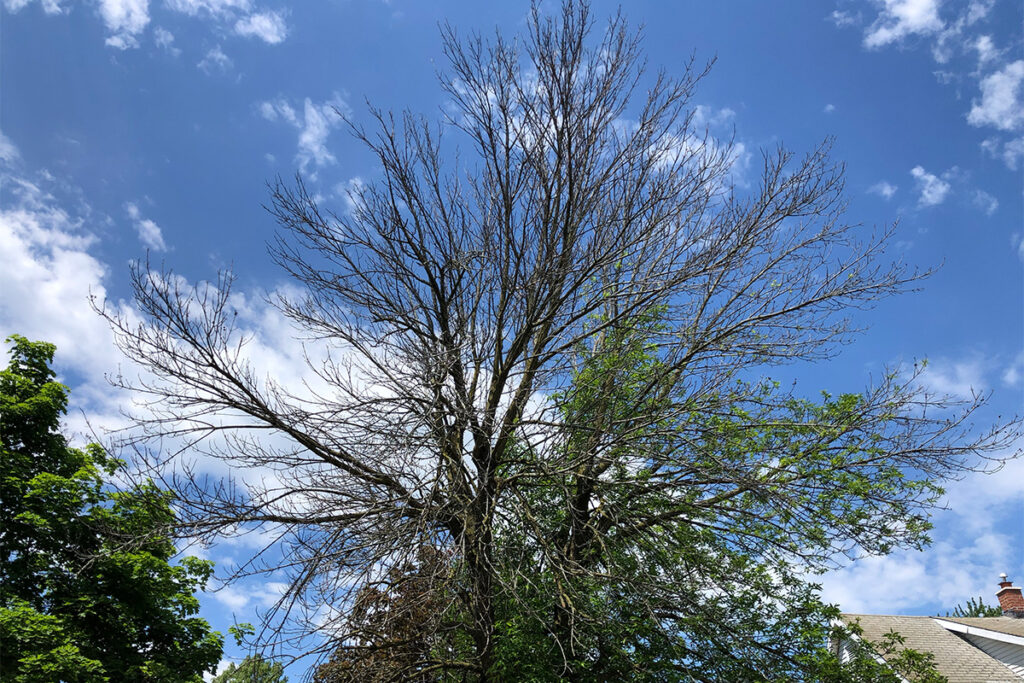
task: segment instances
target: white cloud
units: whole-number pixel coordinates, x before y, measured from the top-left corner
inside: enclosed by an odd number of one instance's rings
[[[981,22],[990,18],[995,0],[973,0],[969,2],[945,3],[940,0],[872,0],[879,12],[864,32],[864,46],[871,50],[893,45],[908,49],[927,43],[934,59],[941,64],[951,63],[951,67],[933,72],[941,84],[954,84],[959,100],[961,88],[968,83],[978,83],[981,95],[972,100],[972,106],[965,116],[971,125],[982,127],[990,126],[1003,131],[1020,131],[1024,125],[1024,59],[1006,63],[1004,57],[1010,47],[999,48],[992,35],[981,28]],[[1004,151],[985,150],[995,157],[1001,156],[1008,167],[1015,171],[1024,155],[1024,144],[1009,140]],[[859,22],[847,20],[849,13],[836,12],[832,18],[837,27],[845,27]],[[976,57],[976,68],[969,71],[964,67],[964,60],[951,61],[957,56]]]
[[[218,25],[221,33],[232,32],[238,36],[258,38],[269,44],[280,44],[287,36],[288,30],[285,20],[286,12],[255,8],[251,0],[164,0],[168,9],[192,17],[211,20]]]
[[[887,200],[892,198],[896,193],[899,187],[886,181],[881,181],[869,187],[867,191],[870,193],[876,194]]]
[[[342,121],[338,113],[346,114],[349,106],[336,94],[329,100],[316,105],[309,97],[304,99],[301,115],[284,99],[259,103],[258,108],[261,116],[270,121],[282,120],[298,130],[298,150],[296,158],[302,171],[307,172],[310,166],[321,167],[335,163],[336,159],[327,148],[327,140],[332,129],[336,128]]]
[[[43,10],[46,14],[51,15],[62,13],[64,9],[60,0],[40,0],[40,4]],[[3,5],[6,10],[13,13],[18,12],[32,2],[32,0],[4,0]]]
[[[920,379],[921,384],[932,394],[938,396],[949,396],[956,399],[969,400],[976,396],[984,393],[988,386],[985,377],[987,369],[984,362],[978,357],[971,357],[957,361],[946,359],[940,359],[930,362],[921,374]]]
[[[346,213],[353,214],[359,207],[362,193],[367,185],[361,177],[356,176],[343,183],[339,183],[335,188],[335,194],[344,200]]]
[[[845,11],[836,10],[832,12],[829,17],[836,26],[841,28],[860,24],[861,20],[860,15]]]
[[[153,32],[155,44],[166,51],[173,56],[178,57],[182,51],[174,46],[174,35],[169,31],[161,27],[156,27]]]
[[[1013,233],[1010,240],[1011,246],[1016,252],[1021,261],[1024,261],[1024,237],[1019,233]]]
[[[994,455],[1005,464],[992,463],[983,471],[971,472],[961,479],[945,483],[946,495],[940,503],[945,509],[936,510],[932,517],[934,544],[923,551],[904,550],[880,557],[868,557],[822,577],[824,599],[848,612],[894,614],[920,613],[921,605],[934,604],[942,614],[972,597],[980,596],[988,604],[996,603],[995,594],[998,573],[1024,574],[1024,567],[1011,534],[1018,529],[1018,511],[1024,502],[1024,458],[1012,459],[1021,443]]]
[[[972,0],[969,5],[965,16],[965,20],[968,25],[972,25],[978,21],[988,16],[995,3],[995,0]]]
[[[998,57],[999,52],[995,47],[990,35],[982,35],[977,38],[973,46],[978,53],[979,64],[984,64]]]
[[[1019,441],[996,455],[996,459],[1004,462],[990,462],[984,471],[968,475],[961,480],[949,483],[946,487],[945,505],[958,514],[959,518],[955,520],[964,530],[963,537],[968,538],[976,534],[999,532],[1012,525],[1017,528],[1016,513],[1024,503],[1024,488],[1019,483],[1024,480],[1024,458],[1018,457],[1024,448],[1024,443]]]
[[[289,584],[277,581],[268,581],[261,583],[253,581],[247,581],[243,583],[226,585],[206,593],[234,611],[241,611],[254,603],[264,609],[273,607],[287,591]]]
[[[1004,142],[997,137],[991,137],[983,141],[980,146],[985,153],[992,158],[1002,160],[1005,165],[1011,170],[1017,170],[1024,158],[1024,137],[1013,138]]]
[[[280,115],[286,122],[294,123],[298,120],[294,110],[285,100],[279,100],[275,102],[266,101],[259,104],[258,108],[262,117],[269,121],[276,121]]]
[[[12,141],[0,130],[0,161],[11,163],[20,157],[19,151]]]
[[[991,126],[1006,131],[1016,130],[1024,126],[1024,75],[1024,60],[1018,60],[1007,65],[1002,69],[984,78],[980,83],[981,93],[981,102],[975,100],[968,115],[968,122],[975,126]]]
[[[142,217],[140,211],[135,203],[130,202],[125,204],[125,210],[131,220],[141,242],[148,248],[154,251],[166,251],[167,247],[162,235],[162,230],[154,221]]]
[[[887,556],[863,558],[849,566],[823,577],[823,596],[826,602],[838,604],[843,611],[855,613],[900,614],[924,604],[939,603],[943,613],[971,597],[982,596],[986,603],[993,604],[998,573],[1011,569],[1015,559],[1008,549],[1011,544],[1006,535],[996,530],[987,530],[983,532],[937,542],[925,551],[900,551]],[[964,523],[961,517],[946,514],[945,519],[948,526],[959,527]],[[974,511],[969,507],[962,512],[965,519]],[[972,475],[972,478],[983,478],[987,475]]]
[[[223,673],[232,663],[239,664],[241,660],[228,657],[224,657],[218,664],[215,672],[203,672],[203,679],[204,683],[211,683],[215,678]]]
[[[1008,141],[1004,144],[1002,152],[1002,157],[1005,164],[1012,170],[1017,170],[1019,164],[1024,158],[1024,137],[1020,137]]]
[[[165,5],[170,9],[191,16],[209,15],[215,17],[223,17],[238,11],[245,12],[251,8],[251,0],[165,0]]]
[[[945,26],[938,13],[939,0],[883,0],[882,9],[875,21],[868,28],[864,38],[864,45],[869,48],[879,48],[892,43],[897,42],[910,35],[928,35],[940,32]]]
[[[223,604],[231,610],[238,611],[248,606],[250,602],[251,595],[248,590],[230,585],[226,585],[214,591],[207,591],[206,594],[211,596]]]
[[[830,103],[826,104],[823,110],[824,113],[833,113],[836,109],[835,105]]]
[[[999,203],[995,197],[988,193],[982,190],[975,190],[972,201],[979,208],[987,215],[991,216],[998,209]]]
[[[197,63],[198,68],[208,74],[219,73],[224,74],[231,70],[233,66],[233,62],[221,49],[218,45],[210,49],[201,61]]]
[[[229,32],[246,37],[257,37],[270,44],[281,43],[288,34],[284,12],[256,8],[251,0],[163,0],[165,9],[192,17],[212,21],[218,35],[222,36]],[[105,45],[122,50],[138,47],[141,36],[150,22],[150,0],[95,0],[92,4],[107,30]],[[173,46],[173,36],[166,28],[154,29],[154,43],[176,57],[181,50]],[[52,15],[67,12],[64,0],[39,0],[44,13]],[[22,10],[34,0],[0,0],[6,10],[13,13]],[[204,60],[207,68],[223,69],[223,64]]]
[[[933,174],[927,172],[920,166],[915,166],[910,172],[915,179],[920,194],[918,202],[919,206],[924,207],[934,206],[942,203],[948,195],[951,189],[951,185]]]
[[[714,107],[706,105],[698,105],[694,108],[692,125],[696,129],[708,127],[713,128],[720,128],[732,122],[735,118],[736,113],[733,109],[726,107],[716,110]]]
[[[257,37],[269,44],[277,44],[283,41],[287,34],[287,29],[283,15],[279,12],[266,11],[252,14],[237,21],[234,28],[235,33],[241,36],[252,37]]]
[[[143,31],[150,20],[148,9],[148,0],[99,0],[99,12],[107,29],[112,35],[106,39],[106,45],[124,50],[138,46],[138,35]]]
[[[61,373],[71,368],[84,378],[72,393],[73,405],[87,410],[92,418],[104,424],[118,420],[118,410],[123,397],[106,383],[104,374],[116,371],[124,359],[116,348],[108,324],[91,309],[88,300],[90,294],[102,300],[106,295],[105,281],[109,270],[92,252],[98,240],[88,227],[92,211],[84,204],[72,215],[44,187],[48,173],[39,183],[6,173],[0,180],[9,194],[0,211],[0,253],[4,253],[5,267],[0,269],[0,292],[4,293],[0,307],[0,339],[17,332],[31,339],[49,341],[57,345],[56,366]],[[81,418],[72,410],[69,422],[82,428]],[[121,303],[113,307],[131,314]]]
[[[1021,351],[1006,368],[1002,375],[1002,380],[1007,386],[1014,387],[1019,386],[1024,378],[1024,351]]]

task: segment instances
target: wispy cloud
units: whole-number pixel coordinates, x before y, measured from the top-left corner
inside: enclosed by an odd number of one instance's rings
[[[720,129],[724,126],[732,125],[736,116],[736,111],[729,107],[717,108],[706,105],[698,105],[694,108],[692,125],[697,129],[705,128]]]
[[[221,18],[242,11],[248,11],[251,7],[251,0],[165,0],[165,5],[171,10],[191,16],[200,16],[204,15]]]
[[[1010,240],[1011,246],[1016,252],[1021,261],[1024,262],[1024,236],[1020,233],[1012,233]]]
[[[951,190],[951,184],[933,174],[927,172],[921,165],[911,168],[910,174],[915,180],[919,193],[918,206],[923,207],[929,207],[938,205],[945,201]]]
[[[1011,139],[994,137],[985,141],[983,148],[990,156],[1000,159],[1012,170],[1016,170],[1024,157],[1024,139],[1017,135],[1024,127],[1024,60],[1007,61],[1007,56],[1015,52],[1008,47],[1000,48],[986,23],[990,24],[994,0],[971,0],[965,3],[943,3],[939,0],[874,0],[862,5],[877,8],[877,13],[864,30],[863,44],[868,49],[876,50],[889,46],[910,49],[922,44],[929,45],[934,61],[947,66],[934,72],[940,83],[955,85],[959,99],[962,87],[976,85],[978,89],[965,116],[970,125],[1016,134]],[[840,28],[862,25],[858,14],[837,11],[829,18]],[[951,61],[960,56],[960,62]]]
[[[125,204],[125,210],[129,218],[133,221],[133,225],[141,242],[148,248],[154,251],[166,251],[167,247],[163,237],[161,228],[153,221],[147,218],[143,218],[137,204],[130,202]]]
[[[973,204],[980,209],[987,215],[990,216],[996,212],[999,206],[998,200],[992,195],[980,189],[974,192],[972,199]]]
[[[970,356],[957,360],[941,358],[930,361],[918,380],[931,394],[938,396],[948,396],[956,399],[969,400],[984,393],[988,387],[987,372],[989,368],[984,360],[977,356]]]
[[[887,200],[891,199],[895,195],[899,187],[886,181],[881,181],[869,187],[867,191],[870,193],[878,195]]]
[[[266,11],[249,15],[240,19],[235,23],[234,30],[237,35],[248,37],[257,37],[269,44],[277,44],[283,41],[287,35],[287,27],[283,16],[280,12]]]
[[[211,20],[226,30],[230,29],[237,36],[258,38],[269,44],[275,45],[284,41],[288,33],[284,12],[257,8],[250,0],[167,0],[167,7],[172,10],[189,16]]]
[[[283,98],[259,103],[258,109],[262,117],[270,121],[283,121],[298,130],[298,148],[296,159],[302,172],[309,172],[310,166],[318,168],[335,163],[336,159],[327,146],[327,141],[331,131],[340,125],[342,120],[338,113],[345,114],[350,110],[339,94],[335,94],[330,100],[317,104],[306,97],[299,111]]]
[[[1017,170],[1024,158],[1024,137],[1013,138],[1005,141],[995,137],[985,139],[980,145],[983,151],[993,158],[1002,160],[1005,165],[1011,170]]]
[[[155,44],[166,51],[175,58],[181,54],[181,50],[174,46],[174,35],[169,31],[161,27],[156,27],[153,33]]]
[[[974,41],[974,47],[978,54],[979,66],[985,65],[987,63],[994,60],[1000,55],[1000,51],[997,50],[990,35],[981,35]]]
[[[10,139],[0,131],[0,160],[7,162],[12,162],[18,159],[20,156],[18,149]]]
[[[208,594],[232,610],[239,611],[255,604],[264,609],[272,607],[288,589],[289,584],[277,581],[268,581],[260,583],[250,581],[245,584],[226,585],[213,591],[208,591]]]
[[[148,0],[100,0],[98,10],[107,29],[111,34],[105,41],[106,45],[122,50],[131,48],[138,47],[138,38],[150,21],[148,4]]]
[[[1024,351],[1021,351],[1007,366],[1003,371],[1001,379],[1008,386],[1014,388],[1020,386],[1024,377]]]
[[[836,109],[836,105],[829,103],[830,104],[826,104],[822,111],[827,114],[833,113]]]
[[[858,25],[862,22],[860,14],[847,11],[835,10],[829,15],[829,19],[839,28]]]
[[[64,10],[61,0],[40,0],[40,4],[45,14],[53,15],[62,13]],[[6,10],[13,13],[17,12],[31,4],[32,0],[3,0],[3,5]]]
[[[233,67],[233,61],[224,53],[219,45],[218,45],[208,51],[201,61],[197,63],[198,68],[208,74],[224,74],[230,71]]]
[[[363,199],[363,193],[366,187],[365,181],[361,177],[356,176],[343,183],[337,184],[335,188],[335,194],[344,201],[346,213],[351,214],[355,213],[361,207]]]
[[[937,33],[946,26],[939,16],[939,0],[883,0],[882,8],[877,18],[868,28],[864,37],[864,45],[869,48],[878,48],[898,42],[910,35],[929,35]]]
[[[271,45],[282,43],[288,35],[286,12],[264,9],[255,5],[252,0],[163,0],[162,6],[165,10],[209,22],[219,37],[232,34],[243,37],[256,37]],[[116,49],[125,50],[138,47],[150,21],[150,0],[94,0],[95,15],[103,22],[106,29],[105,45]],[[154,44],[173,55],[180,54],[180,49],[173,46],[173,36],[166,28],[158,28],[153,31]],[[71,3],[60,0],[39,0],[43,11],[50,16],[69,12]],[[15,13],[32,4],[33,0],[0,0],[7,12]]]

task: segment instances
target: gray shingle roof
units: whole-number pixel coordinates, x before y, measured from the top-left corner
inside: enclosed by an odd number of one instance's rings
[[[870,641],[876,641],[891,630],[898,632],[905,640],[904,647],[934,654],[936,669],[952,683],[1020,683],[1021,679],[1004,665],[938,624],[931,617],[843,614],[842,619],[848,623],[858,622],[863,630],[863,637]]]

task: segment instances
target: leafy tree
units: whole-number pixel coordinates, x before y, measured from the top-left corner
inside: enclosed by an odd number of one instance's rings
[[[591,483],[601,506],[588,511],[571,509],[574,497],[565,492],[579,487],[579,471],[554,473],[526,495],[534,529],[528,532],[500,525],[496,530],[496,559],[510,584],[517,576],[530,583],[496,600],[496,679],[505,680],[556,681],[659,680],[802,680],[827,682],[898,681],[911,674],[914,680],[939,681],[931,655],[904,648],[901,636],[892,632],[878,642],[864,642],[859,626],[837,627],[838,610],[819,601],[816,587],[793,577],[791,567],[766,553],[758,560],[731,547],[733,541],[715,530],[664,529],[679,536],[655,546],[619,536],[621,529],[597,520],[612,509],[638,519],[643,508],[663,504],[652,491],[647,499],[615,500],[615,480],[630,476],[618,459],[629,455],[609,453],[603,466],[620,470],[609,477],[598,471]],[[456,602],[443,592],[452,584],[439,579],[458,569],[451,556],[423,547],[419,564],[392,569],[387,579],[363,590],[348,615],[347,632],[360,632],[360,641],[339,645],[329,661],[317,668],[313,679],[319,683],[404,680],[429,681],[462,680],[457,671],[445,676],[436,668],[444,653],[465,652],[470,643],[438,639],[443,623],[459,624]],[[588,431],[566,439],[565,447],[584,451],[595,430],[605,439],[616,436],[598,423],[610,417],[630,425],[633,413],[619,410],[648,386],[659,364],[645,338],[661,326],[656,313],[632,325],[628,334],[610,333],[602,341],[599,352],[584,351],[573,386],[558,398],[565,412],[587,411],[586,419],[566,415],[565,424],[588,425]],[[598,519],[573,531],[573,516],[589,513]],[[652,460],[637,467],[633,475],[651,481]],[[829,646],[844,641],[844,660]],[[745,643],[740,636],[753,632],[759,634]],[[564,643],[574,644],[574,652],[563,651]],[[518,457],[530,461],[525,446]],[[537,567],[527,574],[521,567]]]
[[[286,546],[286,562],[259,570],[292,572],[290,588],[266,632],[298,637],[316,630],[325,656],[343,645],[390,644],[405,673],[493,680],[528,666],[570,679],[626,676],[740,680],[755,675],[786,678],[798,667],[803,646],[827,638],[812,585],[804,580],[842,556],[924,546],[942,480],[960,475],[1014,440],[1018,422],[978,433],[969,420],[984,399],[960,405],[922,391],[913,373],[887,372],[863,392],[807,398],[766,379],[773,365],[830,358],[852,335],[848,314],[915,285],[921,274],[884,260],[889,230],[876,235],[845,219],[842,168],[830,160],[827,142],[801,159],[783,148],[763,153],[760,177],[746,190],[731,183],[735,150],[699,129],[689,100],[706,69],[689,64],[678,78],[646,74],[638,37],[618,15],[597,32],[586,3],[567,0],[553,17],[536,8],[522,41],[443,33],[450,69],[440,82],[449,101],[443,125],[372,110],[373,128],[352,127],[378,161],[381,177],[354,192],[351,211],[333,216],[301,182],[275,185],[271,210],[282,227],[271,253],[300,286],[273,299],[309,340],[310,369],[323,385],[305,390],[251,366],[232,306],[231,274],[194,288],[175,275],[138,264],[131,276],[143,323],[106,311],[123,351],[154,374],[143,386],[153,411],[137,417],[147,436],[192,434],[195,451],[274,474],[244,486],[219,485],[168,464],[188,527],[212,535],[269,526]],[[432,633],[414,643],[364,634],[379,627],[364,606],[386,577],[409,574],[425,544],[444,554],[452,568],[432,575],[430,598],[442,601],[444,618],[424,622]],[[407,602],[399,591],[381,597],[388,609]]]
[[[195,614],[200,608],[193,592],[202,588],[211,572],[211,563],[186,556],[177,566],[169,563],[176,550],[168,533],[173,523],[170,495],[150,483],[121,492],[104,485],[104,478],[114,476],[122,465],[95,443],[81,449],[69,447],[58,426],[67,407],[68,389],[55,381],[50,365],[56,347],[13,335],[10,365],[0,373],[0,652],[5,681],[201,681],[201,672],[213,669],[221,656],[222,638]]]
[[[284,665],[278,662],[269,661],[258,655],[251,655],[244,658],[240,664],[230,663],[224,671],[213,679],[212,683],[288,683],[288,677],[284,675]]]
[[[934,654],[905,647],[905,639],[897,632],[890,630],[877,641],[868,641],[863,638],[863,629],[856,623],[834,627],[830,637],[833,647],[817,650],[803,662],[807,675],[806,679],[824,683],[900,683],[907,680],[923,683],[946,683],[947,679],[934,668]],[[840,657],[840,647],[846,656]]]
[[[1002,616],[1002,609],[998,605],[994,606],[988,605],[983,601],[982,597],[978,596],[977,600],[971,598],[963,605],[957,604],[952,612],[947,611],[945,616],[958,617],[995,617]]]

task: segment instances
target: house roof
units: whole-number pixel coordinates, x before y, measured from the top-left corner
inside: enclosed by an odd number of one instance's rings
[[[904,648],[933,653],[935,668],[952,683],[1020,683],[1020,679],[1007,667],[942,626],[934,618],[921,616],[903,616],[842,614],[843,620],[848,623],[858,622],[863,630],[863,638],[869,641],[878,641],[891,630],[897,632],[905,639]],[[979,621],[976,619],[945,619],[949,621]],[[986,624],[1003,618],[980,619]]]
[[[948,621],[967,626],[985,629],[1008,635],[1021,637],[1024,638],[1024,619],[1020,619],[1008,617],[981,617],[969,618],[947,617],[939,617],[944,621]]]

